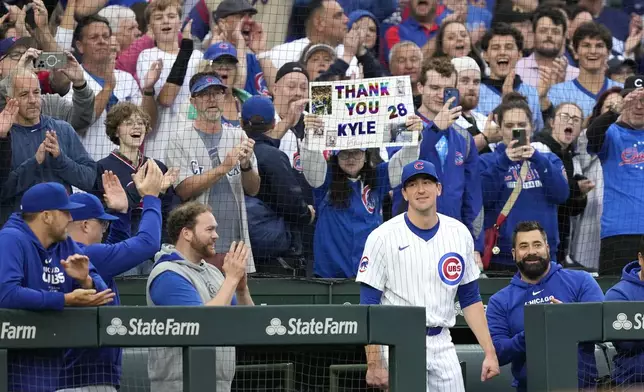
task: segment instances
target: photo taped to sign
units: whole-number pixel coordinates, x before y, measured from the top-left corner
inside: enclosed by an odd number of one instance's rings
[[[340,150],[360,148],[373,148],[418,145],[418,131],[409,131],[405,125],[409,115],[414,115],[414,108],[410,76],[402,76],[327,82],[313,82],[309,84],[311,101],[311,113],[320,117],[324,123],[324,129],[309,133],[313,136],[305,139],[307,150],[322,151],[330,149]]]

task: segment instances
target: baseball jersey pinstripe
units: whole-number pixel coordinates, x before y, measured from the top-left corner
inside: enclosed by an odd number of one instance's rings
[[[435,235],[427,241],[415,234],[409,227],[405,219],[406,214],[401,214],[384,223],[371,233],[367,239],[356,280],[371,286],[383,292],[381,304],[386,305],[411,306],[421,306],[426,308],[426,327],[453,327],[456,319],[454,302],[458,287],[478,279],[480,272],[473,257],[474,247],[472,237],[465,225],[450,217],[438,213],[439,227]]]

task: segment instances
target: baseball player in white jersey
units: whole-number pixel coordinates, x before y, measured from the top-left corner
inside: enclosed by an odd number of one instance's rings
[[[481,382],[500,374],[499,365],[490,335],[478,286],[479,269],[473,257],[474,247],[472,237],[465,225],[454,219],[436,212],[436,201],[442,189],[433,164],[420,159],[404,166],[402,175],[403,197],[408,203],[408,211],[386,222],[371,233],[367,239],[356,280],[361,283],[361,304],[375,304],[425,307],[427,332],[426,347],[427,391],[454,392],[465,392],[464,383],[456,351],[451,339],[449,328],[454,326],[456,316],[454,303],[457,293],[465,319],[486,354],[482,365]],[[380,346],[372,345],[366,348],[368,362],[367,383],[372,386],[384,388],[388,386],[388,352]]]

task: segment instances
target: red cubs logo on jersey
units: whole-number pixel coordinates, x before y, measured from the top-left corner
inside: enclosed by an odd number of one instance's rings
[[[456,151],[455,154],[455,165],[458,166],[462,166],[464,162],[464,158],[462,153],[458,151]]]
[[[367,256],[363,256],[360,261],[359,266],[359,271],[360,273],[364,273],[366,271],[369,261],[368,257]]]
[[[366,210],[371,214],[373,214],[375,210],[375,203],[372,197],[371,196],[371,191],[370,186],[366,185],[363,187],[361,199]]]
[[[264,74],[265,73],[261,72],[255,75],[254,79],[255,87],[259,93],[260,94],[265,96],[269,96],[270,94],[265,81]]]
[[[295,152],[293,155],[293,168],[298,171],[301,172],[303,171],[301,163],[301,158],[299,152]]]
[[[438,272],[439,276],[444,283],[452,286],[458,284],[462,280],[465,270],[465,264],[461,255],[455,252],[451,252],[444,255],[440,260],[438,264]]]
[[[422,161],[418,161],[414,163],[414,168],[417,170],[422,170],[424,167],[424,163]]]

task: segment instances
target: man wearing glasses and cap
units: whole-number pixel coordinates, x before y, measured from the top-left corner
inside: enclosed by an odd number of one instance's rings
[[[31,310],[61,310],[67,306],[101,306],[113,301],[114,295],[94,268],[89,259],[68,235],[67,228],[72,219],[70,212],[85,207],[81,204],[71,202],[64,185],[49,182],[37,184],[26,191],[21,200],[21,212],[13,214],[0,232],[0,247],[3,251],[3,259],[0,265],[0,308]],[[8,355],[9,390],[22,391],[53,391],[57,385],[62,356],[60,350],[38,351],[38,358],[32,351],[10,351]]]
[[[196,200],[210,206],[219,223],[218,233],[220,249],[229,249],[232,242],[241,241],[250,246],[244,194],[254,196],[259,192],[260,182],[256,159],[253,152],[254,141],[246,136],[242,129],[223,124],[221,118],[226,87],[216,72],[204,72],[194,75],[191,79],[189,85],[191,97],[189,102],[196,108],[197,116],[194,122],[173,134],[168,143],[165,162],[170,167],[180,168],[179,177],[175,186],[175,191],[182,201]],[[220,267],[226,254],[221,253],[216,255],[211,262]],[[253,257],[249,251],[248,272],[255,272]]]
[[[599,260],[599,274],[618,274],[639,250],[639,241],[644,232],[644,214],[640,207],[644,202],[644,127],[644,75],[636,75],[626,79],[622,93],[624,100],[619,113],[610,110],[597,118],[587,129],[588,153],[597,155],[601,161],[604,181],[603,205],[601,221],[601,248]]]
[[[54,71],[64,75],[66,80],[64,88],[60,91],[50,84],[51,71],[38,71],[37,75],[42,89],[41,104],[43,114],[68,122],[79,134],[92,124],[95,98],[93,92],[88,87],[81,67],[71,54],[67,53],[68,62],[65,66]],[[7,38],[0,41],[0,110],[4,109],[8,100],[9,76],[12,71],[21,68],[33,68],[33,63],[41,53],[35,40],[29,37],[17,38]],[[69,83],[68,78],[72,83],[72,100],[61,97],[68,93]]]

